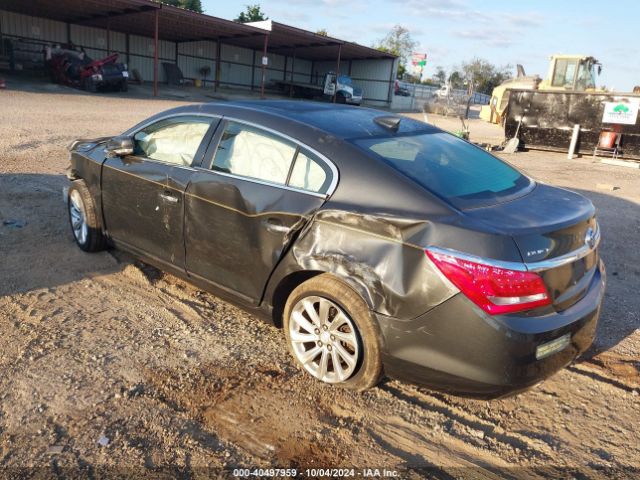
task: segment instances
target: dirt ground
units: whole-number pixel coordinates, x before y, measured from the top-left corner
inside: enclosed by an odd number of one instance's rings
[[[17,89],[14,81],[7,90],[0,90],[0,476],[28,475],[43,478],[124,476],[158,478],[209,478],[240,467],[355,468],[358,477],[364,468],[394,470],[402,477],[463,478],[632,478],[640,468],[640,256],[640,171],[595,163],[589,158],[568,161],[564,155],[535,152],[519,153],[508,158],[536,179],[579,191],[591,198],[598,209],[603,233],[602,254],[607,264],[609,284],[595,346],[583,358],[530,391],[505,400],[481,401],[455,397],[389,380],[362,395],[323,386],[298,370],[288,354],[282,332],[214,297],[115,251],[86,255],[73,244],[61,192],[68,156],[65,147],[74,138],[117,134],[151,114],[180,104],[177,100],[123,97],[114,94],[90,95],[56,86]],[[610,184],[615,190],[604,189],[597,184]]]

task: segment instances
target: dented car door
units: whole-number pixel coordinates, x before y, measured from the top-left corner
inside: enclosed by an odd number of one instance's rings
[[[187,270],[189,274],[220,289],[232,292],[251,306],[260,301],[267,280],[288,245],[312,215],[325,201],[337,181],[337,170],[330,162],[290,139],[264,128],[237,121],[224,121],[201,168],[192,177],[186,193],[185,241]]]
[[[147,125],[132,134],[135,147],[133,155],[107,157],[103,163],[102,178],[102,196],[105,225],[114,242],[154,260],[184,268],[184,247],[183,234],[184,212],[184,192],[193,171],[192,166],[200,161],[206,147],[205,137],[209,138],[208,132],[213,122],[218,123],[218,118],[191,115],[166,118]]]

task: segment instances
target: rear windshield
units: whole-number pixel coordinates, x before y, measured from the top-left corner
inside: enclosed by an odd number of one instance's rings
[[[519,193],[524,193],[531,184],[530,180],[512,167],[485,151],[455,136],[442,132],[430,132],[415,135],[356,139],[354,143],[383,160],[388,164],[425,188],[459,208],[472,208],[504,201]]]

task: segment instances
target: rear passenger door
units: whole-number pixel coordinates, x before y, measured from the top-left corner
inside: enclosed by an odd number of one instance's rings
[[[330,161],[293,140],[265,128],[236,121],[225,121],[213,142],[209,159],[192,177],[186,193],[185,241],[187,270],[189,274],[222,290],[230,291],[249,305],[255,305],[260,301],[266,282],[292,237],[324,202],[337,184],[338,172]]]

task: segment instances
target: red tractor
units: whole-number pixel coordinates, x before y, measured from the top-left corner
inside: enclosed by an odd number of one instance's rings
[[[47,62],[53,82],[79,88],[92,92],[96,92],[100,89],[108,88],[127,92],[129,74],[126,64],[117,62],[118,54],[113,54],[100,60],[92,60],[83,50],[55,48],[46,50]]]

